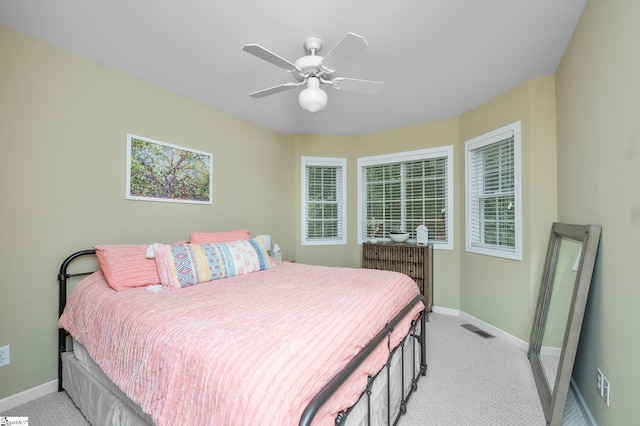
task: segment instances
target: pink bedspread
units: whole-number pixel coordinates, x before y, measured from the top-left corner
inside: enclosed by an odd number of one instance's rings
[[[100,271],[86,278],[73,291],[59,323],[80,342],[111,379],[159,425],[297,425],[304,409],[329,380],[373,338],[377,332],[419,293],[416,284],[408,277],[398,273],[362,269],[334,268],[279,262],[274,268],[178,290],[155,293],[144,287],[117,292],[108,287]],[[332,425],[336,414],[354,404],[366,385],[366,376],[376,374],[388,356],[386,340],[334,398],[325,404],[314,420],[314,424]],[[393,332],[391,348],[398,344],[423,305],[419,304]]]

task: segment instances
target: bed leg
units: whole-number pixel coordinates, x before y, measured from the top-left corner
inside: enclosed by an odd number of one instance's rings
[[[421,316],[421,330],[420,334],[421,356],[421,365],[422,373],[421,371],[422,376],[426,376],[427,365],[426,360],[426,317],[427,313],[425,309]]]
[[[64,329],[59,329],[59,335],[58,358],[58,392],[63,391],[62,374],[62,353],[66,351],[66,335]]]

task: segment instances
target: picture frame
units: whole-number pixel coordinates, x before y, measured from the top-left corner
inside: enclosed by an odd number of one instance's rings
[[[213,174],[213,154],[164,142],[132,134],[127,134],[126,181],[126,199],[132,200],[200,204],[212,204]]]

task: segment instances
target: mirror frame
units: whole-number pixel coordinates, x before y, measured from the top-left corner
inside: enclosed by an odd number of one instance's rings
[[[561,425],[563,414],[579,340],[601,232],[601,225],[575,225],[555,222],[552,226],[551,233],[530,342],[529,346],[528,355],[547,424],[552,425]],[[543,368],[540,355],[552,292],[561,241],[565,237],[582,243],[580,258],[560,356],[559,364],[552,392]]]

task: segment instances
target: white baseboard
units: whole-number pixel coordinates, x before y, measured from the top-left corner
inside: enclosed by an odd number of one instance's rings
[[[558,347],[542,346],[540,349],[540,355],[545,356],[555,357],[559,359],[561,355],[562,348]]]
[[[524,350],[524,351],[528,351],[529,347],[529,342],[523,340],[500,329],[490,324],[483,321],[461,311],[460,317],[471,324],[479,328],[488,333],[501,338],[507,341]]]
[[[573,378],[571,378],[570,386],[573,391],[578,405],[583,414],[585,419],[587,422],[588,426],[597,426],[597,423],[594,418],[589,408],[580,391]]]
[[[464,320],[488,333],[506,340],[527,352],[529,348],[529,343],[494,326],[461,311],[455,309],[433,306],[433,312],[436,313],[453,316],[457,316]]]
[[[452,316],[456,316],[456,317],[460,316],[460,310],[436,306],[432,306],[432,311],[435,313]]]
[[[46,395],[58,391],[58,382],[57,379],[10,396],[0,400],[0,413],[4,412],[31,401]]]

